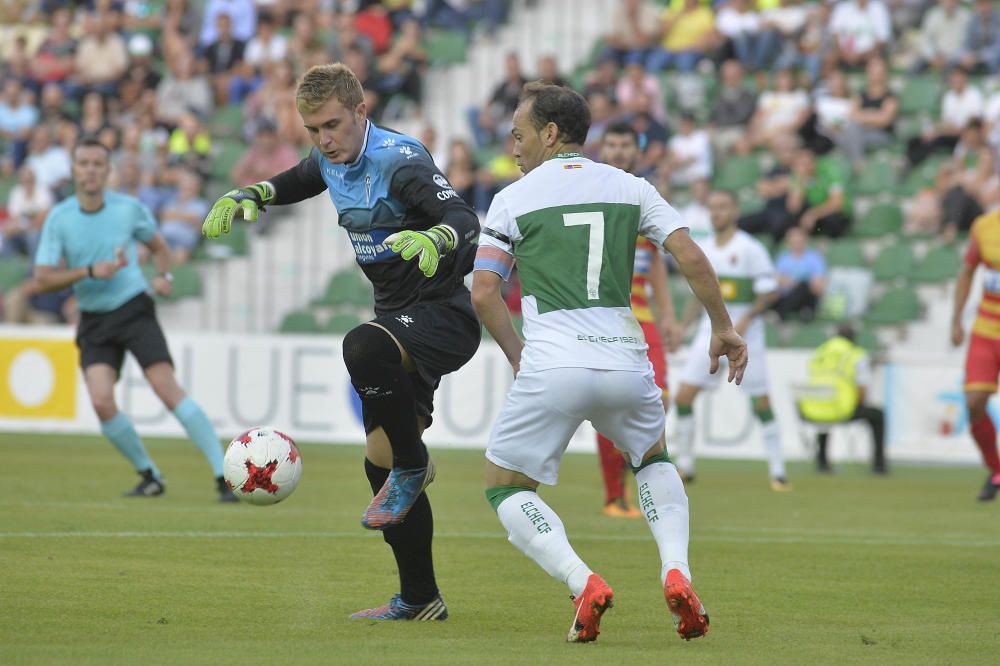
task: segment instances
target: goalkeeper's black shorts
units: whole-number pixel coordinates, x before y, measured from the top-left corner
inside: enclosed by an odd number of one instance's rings
[[[446,300],[418,303],[398,311],[378,316],[372,321],[389,331],[412,358],[417,370],[412,376],[416,398],[418,415],[425,417],[428,427],[432,420],[434,393],[444,375],[456,371],[471,359],[478,348],[481,338],[481,326],[472,306],[470,292],[463,287]],[[379,426],[367,409],[363,409],[365,430],[368,434]]]

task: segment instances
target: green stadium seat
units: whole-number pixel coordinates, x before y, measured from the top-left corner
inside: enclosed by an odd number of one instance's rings
[[[778,249],[778,245],[771,234],[753,234],[753,238],[762,244],[772,257]]]
[[[358,269],[348,268],[334,274],[327,285],[323,295],[313,301],[314,305],[336,306],[341,305],[371,305],[372,299],[371,287],[366,284]]]
[[[912,288],[902,287],[888,290],[869,311],[864,317],[865,322],[874,325],[897,325],[918,319],[921,311],[921,307],[917,293]]]
[[[830,333],[826,325],[819,323],[811,323],[809,324],[804,324],[794,327],[788,338],[786,346],[794,348],[800,348],[815,349],[825,342],[830,338]]]
[[[950,157],[943,155],[931,155],[913,169],[896,189],[897,196],[904,197],[910,197],[915,195],[922,189],[933,186],[942,163],[947,161]]]
[[[770,321],[765,321],[765,340],[767,347],[772,348],[780,347],[784,345],[784,343],[781,324]]]
[[[865,214],[859,223],[852,226],[851,232],[853,236],[861,238],[877,238],[896,233],[901,229],[903,220],[902,210],[897,205],[889,203],[873,205]]]
[[[914,259],[911,247],[907,243],[888,245],[880,252],[872,266],[873,277],[879,281],[888,281],[908,277],[914,264]]]
[[[285,315],[278,329],[280,333],[288,333],[311,334],[320,332],[320,327],[314,314],[310,311],[292,311]]]
[[[753,187],[760,178],[760,167],[756,158],[752,156],[736,156],[721,162],[714,178],[714,187],[721,189],[730,190],[736,192],[745,187]]]
[[[866,262],[860,241],[848,238],[833,241],[827,249],[825,253],[825,258],[829,267],[866,267]]]
[[[212,116],[209,124],[213,137],[240,137],[243,126],[243,106],[239,104],[228,104],[224,106],[218,107]]]
[[[200,273],[195,266],[187,264],[183,264],[172,267],[171,271],[173,276],[173,291],[168,300],[175,301],[185,298],[201,296],[203,289],[203,285]]]
[[[332,315],[323,328],[324,332],[335,334],[345,334],[363,323],[362,319],[356,315],[351,313],[336,313]]]
[[[6,208],[8,203],[10,194],[12,190],[17,184],[17,180],[14,176],[9,178],[0,178],[0,208]]]
[[[230,182],[230,174],[233,168],[238,162],[247,149],[244,143],[240,140],[223,140],[218,142],[217,150],[213,151],[212,168],[211,175],[213,179],[217,179],[234,186],[238,184]]]
[[[959,254],[953,246],[942,246],[930,250],[924,258],[912,267],[909,276],[910,280],[917,283],[933,283],[946,282],[956,276],[962,263]]]
[[[432,66],[446,66],[465,62],[466,58],[467,44],[466,38],[461,32],[433,30],[427,33],[424,44],[428,59]]]
[[[32,263],[26,258],[14,256],[0,259],[0,293],[5,292],[14,287],[20,284],[26,280]]]
[[[900,113],[904,115],[925,113],[930,114],[937,114],[941,103],[941,83],[939,77],[923,76],[909,76],[900,95]]]
[[[856,177],[853,188],[854,192],[859,195],[876,195],[881,193],[894,191],[898,183],[895,167],[890,163],[882,161],[866,162]]]
[[[881,343],[876,332],[869,328],[863,328],[857,332],[855,343],[871,354],[878,353],[881,349]]]

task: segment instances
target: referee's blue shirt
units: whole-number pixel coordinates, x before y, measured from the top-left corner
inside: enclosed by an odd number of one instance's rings
[[[106,312],[116,309],[149,288],[138,262],[136,240],[146,242],[153,238],[157,230],[157,224],[150,210],[137,199],[123,194],[107,191],[104,196],[104,205],[100,210],[90,213],[81,210],[77,197],[72,196],[59,203],[49,213],[45,221],[35,259],[35,265],[58,267],[64,257],[69,269],[87,266],[102,261],[116,261],[116,250],[123,251],[128,263],[107,280],[83,278],[72,285],[81,310],[88,312]]]

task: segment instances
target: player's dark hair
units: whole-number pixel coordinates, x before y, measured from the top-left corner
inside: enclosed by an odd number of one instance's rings
[[[837,330],[837,335],[846,339],[854,343],[856,339],[856,331],[853,325],[845,322],[838,325]]]
[[[577,92],[569,88],[539,81],[525,83],[520,96],[520,103],[532,102],[530,114],[532,125],[539,131],[551,122],[557,125],[559,136],[564,142],[574,144],[583,144],[590,128],[591,114],[585,98]]]
[[[638,146],[639,142],[639,135],[633,125],[627,122],[616,122],[609,125],[602,134],[602,140],[610,135],[618,135],[622,136],[627,135],[633,139]]]
[[[86,136],[79,140],[73,149],[72,154],[74,158],[78,150],[85,147],[98,147],[104,150],[109,160],[111,156],[111,150],[95,136]]]

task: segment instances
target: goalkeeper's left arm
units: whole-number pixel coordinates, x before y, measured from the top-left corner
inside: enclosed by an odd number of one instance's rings
[[[441,259],[466,244],[474,242],[480,231],[479,220],[472,208],[459,196],[440,172],[428,161],[414,160],[395,171],[390,186],[390,193],[404,204],[413,217],[431,219],[437,223],[426,229],[410,229],[393,234],[386,239],[386,243],[405,260],[417,259],[419,267],[426,277],[432,277],[436,272]]]

